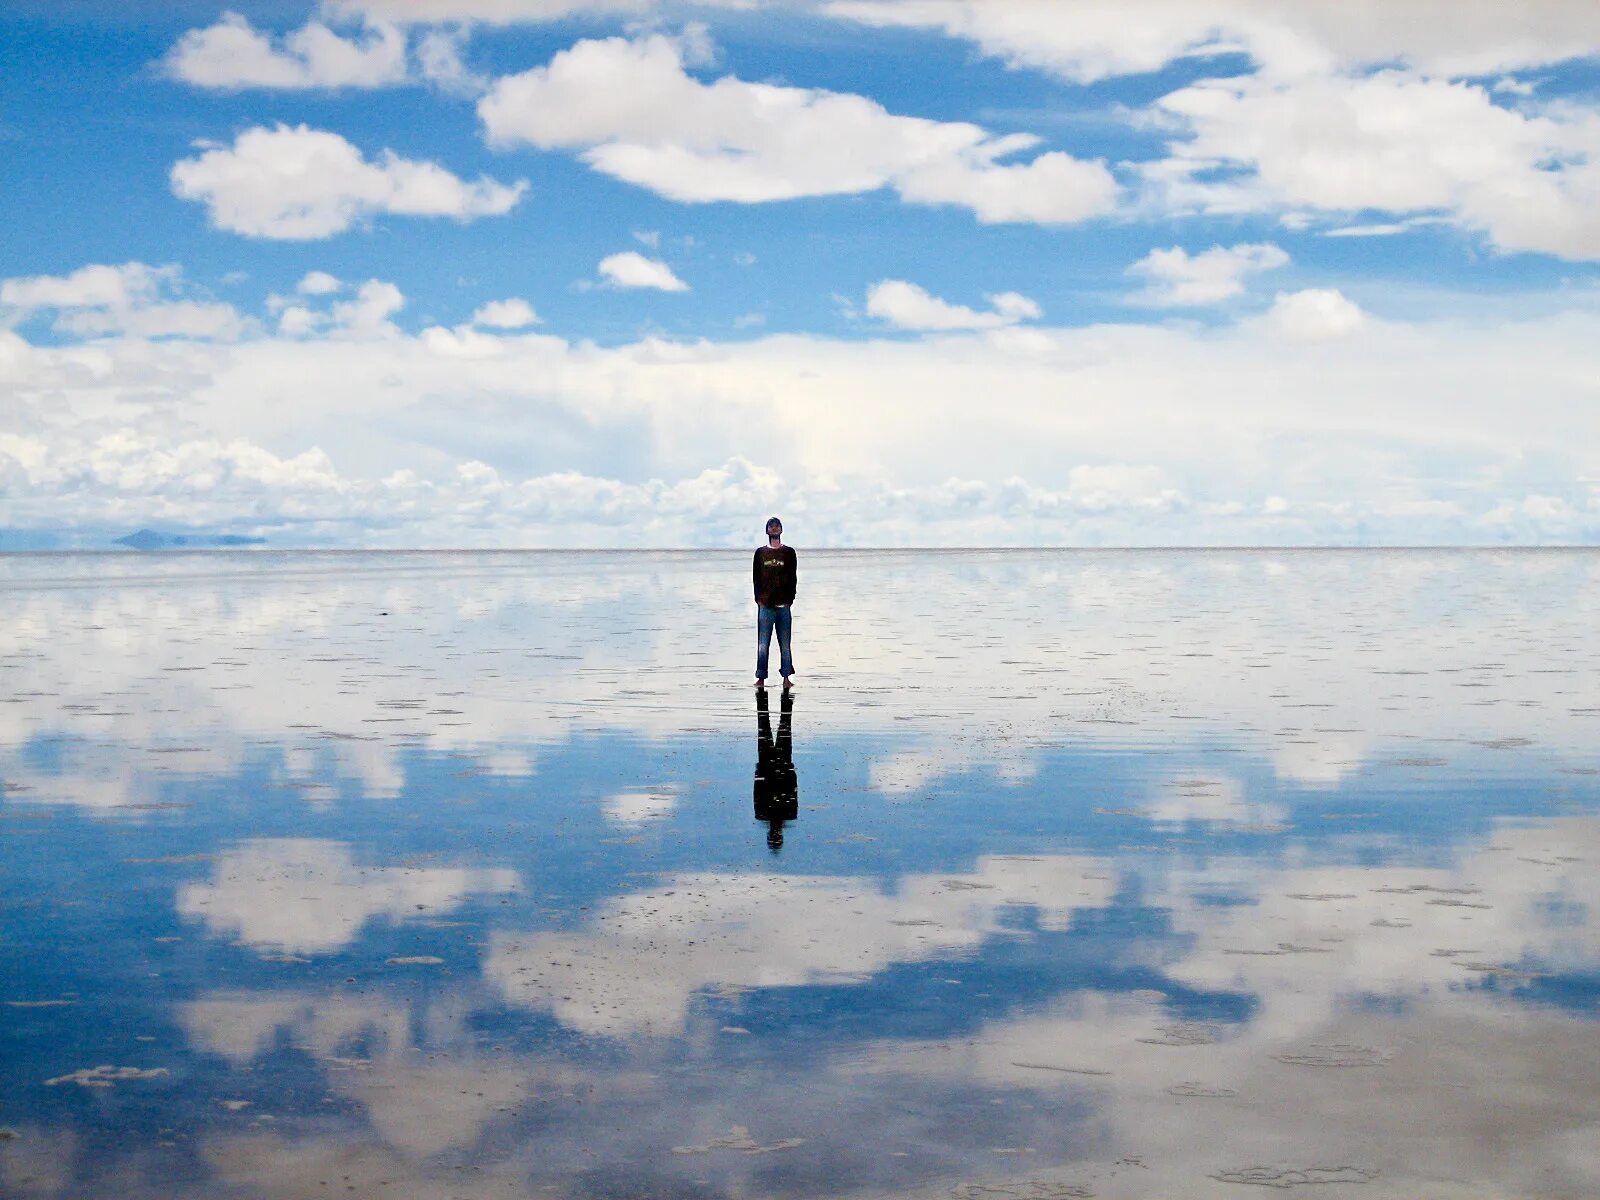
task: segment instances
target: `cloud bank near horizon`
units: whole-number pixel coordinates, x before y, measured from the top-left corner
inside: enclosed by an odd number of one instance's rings
[[[841,339],[788,333],[738,341],[646,339],[609,347],[534,330],[526,301],[482,305],[474,322],[405,332],[393,322],[407,299],[388,281],[352,285],[313,271],[272,321],[228,308],[211,338],[174,324],[140,335],[140,323],[179,304],[151,282],[182,280],[180,271],[134,263],[0,283],[0,301],[108,331],[93,339],[43,346],[0,332],[0,381],[16,404],[0,442],[0,478],[12,527],[97,531],[146,525],[224,529],[304,544],[513,546],[740,545],[769,510],[788,513],[796,540],[810,545],[1475,543],[1584,542],[1600,534],[1600,410],[1586,401],[1600,370],[1600,312],[1584,308],[1524,321],[1376,321],[1336,291],[1281,292],[1268,310],[1219,328],[1127,323],[1074,328],[1010,322],[1038,311],[1025,297],[995,296],[992,314],[949,305],[910,285],[875,292],[878,318],[927,333]]]

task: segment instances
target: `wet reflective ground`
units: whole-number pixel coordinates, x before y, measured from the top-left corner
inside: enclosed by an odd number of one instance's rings
[[[7,1197],[1022,1197],[1595,1197],[1600,1189],[1600,554],[1581,552],[991,552],[801,553],[794,697],[752,695],[748,553],[12,556],[0,563],[0,1195]]]

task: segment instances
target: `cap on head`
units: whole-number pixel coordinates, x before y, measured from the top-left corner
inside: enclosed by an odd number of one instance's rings
[[[769,531],[775,526],[781,530],[783,526],[781,519],[775,516],[768,518],[765,528]]]

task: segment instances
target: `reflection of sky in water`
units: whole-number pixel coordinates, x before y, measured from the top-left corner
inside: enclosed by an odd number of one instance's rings
[[[57,557],[0,558],[0,765],[4,908],[0,1195],[33,1196],[1227,1196],[1251,1184],[1408,1197],[1600,1195],[1600,751],[1600,556],[1584,553],[903,553],[804,555],[791,735],[798,809],[775,851],[751,803],[758,751],[743,554]]]

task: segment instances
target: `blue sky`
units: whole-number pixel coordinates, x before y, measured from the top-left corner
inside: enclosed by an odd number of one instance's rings
[[[1521,12],[1496,4],[1373,6],[1361,21],[1334,3],[1046,4],[1030,0],[837,0],[685,6],[638,0],[344,0],[336,5],[10,5],[0,121],[0,546],[100,545],[137,527],[263,536],[280,545],[740,545],[777,509],[801,544],[1172,544],[1547,543],[1600,541],[1600,303],[1600,15],[1558,0]]]

